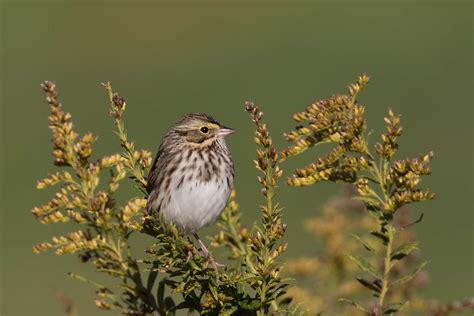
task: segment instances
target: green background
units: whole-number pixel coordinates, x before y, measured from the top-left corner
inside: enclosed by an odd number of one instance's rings
[[[92,304],[93,290],[89,286],[67,278],[66,271],[91,272],[73,256],[57,257],[50,254],[32,255],[31,245],[65,231],[67,227],[39,225],[30,214],[30,208],[47,200],[51,193],[35,190],[35,181],[52,171],[47,120],[48,110],[39,83],[46,79],[58,82],[61,101],[72,115],[79,132],[93,131],[100,138],[95,147],[98,155],[118,151],[105,93],[98,83],[109,79],[128,102],[126,121],[130,136],[141,147],[155,151],[163,134],[183,114],[196,111],[208,113],[239,132],[227,141],[235,159],[237,177],[236,185],[245,221],[250,222],[256,218],[259,195],[253,169],[254,146],[252,138],[253,127],[241,106],[246,99],[260,104],[277,144],[283,145],[281,134],[293,127],[290,115],[315,100],[346,91],[346,85],[366,71],[373,79],[360,98],[366,106],[369,124],[378,134],[383,126],[382,118],[389,106],[402,115],[405,134],[401,141],[400,158],[434,149],[436,157],[432,165],[434,172],[423,184],[439,194],[435,201],[413,206],[414,217],[424,211],[425,219],[417,226],[424,258],[429,260],[430,283],[425,296],[447,301],[462,298],[473,294],[472,88],[473,54],[472,3],[447,1],[442,2],[414,1],[235,2],[55,1],[9,1],[2,4],[1,135],[1,315],[61,315],[61,307],[54,296],[54,290],[65,291],[80,307],[81,316],[100,314]],[[317,252],[314,241],[302,230],[302,219],[315,214],[323,201],[338,188],[334,184],[321,184],[306,189],[284,188],[280,195],[288,228],[289,256]],[[312,159],[313,152],[286,165],[288,172]]]

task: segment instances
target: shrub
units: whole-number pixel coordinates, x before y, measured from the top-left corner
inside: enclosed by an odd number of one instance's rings
[[[409,223],[405,205],[434,198],[434,194],[419,187],[421,177],[430,174],[429,163],[434,154],[429,153],[418,158],[396,160],[397,142],[402,130],[399,117],[391,111],[385,119],[387,130],[375,146],[375,155],[369,150],[367,126],[362,105],[357,103],[357,95],[368,82],[368,76],[361,76],[355,84],[350,84],[348,95],[338,95],[312,104],[292,117],[299,125],[284,137],[293,144],[282,151],[276,150],[259,108],[249,101],[244,106],[256,126],[255,141],[257,148],[255,164],[263,198],[260,208],[261,222],[250,227],[243,227],[234,191],[218,223],[220,230],[212,239],[210,246],[223,249],[229,263],[215,271],[199,254],[191,240],[173,225],[151,217],[145,211],[147,192],[145,175],[151,164],[151,152],[137,148],[128,137],[123,118],[127,105],[124,99],[114,92],[110,83],[102,84],[109,96],[111,117],[114,121],[122,151],[98,158],[92,158],[95,135],[88,133],[80,137],[74,130],[70,115],[59,102],[55,83],[47,81],[42,84],[50,108],[49,125],[52,132],[53,162],[60,170],[39,181],[37,187],[41,189],[56,185],[59,189],[47,203],[32,210],[34,216],[43,224],[75,222],[80,229],[34,246],[35,253],[54,248],[56,255],[77,254],[82,261],[93,265],[96,271],[109,275],[116,284],[112,286],[106,286],[76,274],[69,274],[75,279],[89,283],[96,288],[95,304],[102,309],[118,309],[122,314],[141,315],[153,314],[170,315],[180,310],[195,311],[201,314],[273,315],[326,312],[331,314],[352,313],[337,303],[338,297],[362,313],[370,315],[394,314],[402,310],[408,301],[420,302],[416,307],[444,313],[472,308],[472,299],[456,305],[429,304],[417,297],[417,289],[423,286],[423,276],[420,272],[425,264],[418,261],[416,236],[412,230],[413,223]],[[318,256],[290,260],[286,267],[286,274],[310,276],[318,282],[315,290],[290,285],[290,280],[282,275],[283,264],[281,257],[287,247],[284,238],[286,226],[283,222],[282,211],[275,197],[282,174],[281,164],[286,160],[321,144],[333,145],[328,154],[306,167],[298,169],[286,181],[291,186],[308,186],[323,181],[352,183],[351,194],[327,203],[321,216],[305,221],[305,227],[323,241],[324,247]],[[132,256],[130,237],[145,234],[153,238],[153,244],[132,253],[143,253],[140,257]],[[126,203],[117,203],[117,193],[130,178],[138,190],[122,189],[129,194]],[[356,287],[357,283],[368,290],[376,299],[370,299]],[[311,300],[313,304],[300,304]],[[359,296],[357,303],[352,296]],[[356,265],[361,271],[356,273]]]

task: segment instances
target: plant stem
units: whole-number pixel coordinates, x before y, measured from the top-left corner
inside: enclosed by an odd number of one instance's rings
[[[138,166],[134,157],[134,152],[135,152],[133,143],[128,142],[128,139],[124,123],[120,115],[114,119],[121,146],[125,150],[124,154],[127,159],[127,166],[132,175],[135,177],[142,187],[146,189],[147,183],[143,172]],[[114,106],[114,93],[111,85],[109,84],[104,87],[108,90],[109,99],[112,109]]]
[[[266,161],[269,167],[265,171],[266,178],[267,184],[267,189],[265,197],[266,197],[266,206],[268,214],[267,213],[270,222],[264,218],[264,226],[265,230],[269,229],[268,225],[271,224],[271,220],[272,215],[273,211],[273,194],[272,173],[272,169],[270,166],[271,162],[267,157]],[[260,297],[261,305],[260,310],[258,314],[261,315],[265,315],[265,311],[266,291],[267,283],[264,279],[261,288],[261,293]],[[268,266],[269,246],[270,241],[268,240],[268,236],[265,235],[265,242],[266,244],[264,248],[262,249],[264,253],[263,254],[264,266],[266,267]]]
[[[389,239],[387,243],[384,261],[384,270],[382,282],[382,286],[379,298],[379,302],[380,308],[383,308],[384,302],[385,297],[389,288],[389,274],[392,267],[391,262],[391,255],[393,246],[394,232],[394,228],[392,224],[388,223],[387,227],[387,231],[388,237]]]
[[[380,218],[379,221],[380,225],[387,230],[387,234],[388,240],[386,246],[384,258],[384,265],[382,278],[381,282],[382,282],[379,299],[379,310],[377,315],[382,315],[385,297],[390,287],[389,276],[391,268],[392,268],[391,257],[393,247],[393,243],[395,235],[395,229],[392,223],[391,217],[384,222]],[[380,160],[379,164],[376,163],[374,158],[368,150],[367,144],[366,147],[366,152],[368,156],[372,161],[371,168],[372,174],[379,186],[384,198],[378,198],[382,202],[382,206],[389,200],[389,194],[388,189],[385,181],[387,169],[385,166],[385,162],[383,158]],[[381,212],[386,212],[383,208]]]

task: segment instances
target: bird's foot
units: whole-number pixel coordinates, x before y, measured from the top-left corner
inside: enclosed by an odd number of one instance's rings
[[[214,265],[218,267],[223,267],[226,265],[217,262],[212,254],[206,250],[207,251],[202,250],[197,253],[201,256],[201,257],[207,260],[207,263],[211,263],[211,265]]]
[[[211,266],[214,270],[216,274],[217,279],[219,279],[219,276],[218,267],[222,267],[226,266],[215,261],[214,256],[209,252],[207,248],[198,236],[195,233],[195,236],[198,241],[200,245],[201,249],[198,253],[200,256],[206,260],[206,265],[210,264]]]
[[[210,264],[214,271],[216,276],[216,280],[219,281],[219,273],[218,269],[219,267],[223,267],[224,265],[219,263],[215,261],[214,257],[210,254],[209,253],[206,259],[208,260],[205,265]]]

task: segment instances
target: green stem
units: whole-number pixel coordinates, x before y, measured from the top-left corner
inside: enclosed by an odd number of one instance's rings
[[[388,239],[386,246],[384,258],[383,273],[381,282],[382,282],[380,294],[378,304],[379,302],[380,311],[382,314],[385,299],[388,291],[390,287],[390,282],[389,277],[392,266],[391,257],[395,235],[395,229],[390,218],[384,223],[379,223],[384,226],[387,231],[387,235]],[[388,202],[389,194],[387,186],[385,180],[387,170],[384,158],[381,158],[379,164],[376,163],[374,158],[368,150],[367,144],[366,147],[366,152],[370,160],[372,161],[371,168],[372,174],[378,184],[383,195],[384,199],[378,198],[382,202]],[[383,213],[386,211],[382,209]]]
[[[391,223],[390,222],[387,226],[388,237],[389,239],[387,243],[384,261],[384,270],[382,282],[382,286],[379,298],[379,304],[382,309],[384,305],[384,300],[389,289],[389,274],[392,267],[391,262],[391,256],[393,245],[394,233],[394,229]]]
[[[117,129],[120,142],[121,146],[125,149],[125,153],[127,160],[126,164],[129,170],[132,174],[140,183],[142,187],[146,189],[147,183],[143,172],[137,164],[134,156],[134,152],[133,143],[131,146],[128,142],[127,134],[121,116],[117,117],[119,118],[115,118],[115,124]],[[113,98],[114,94],[111,85],[107,85],[106,88],[108,92],[110,102],[112,109],[114,106]]]
[[[268,218],[264,220],[264,224],[266,231],[271,230],[272,221],[274,209],[273,201],[274,191],[275,188],[273,184],[273,167],[271,167],[271,161],[267,157],[267,163],[268,167],[265,171],[267,187],[266,198],[266,206],[268,213]],[[261,303],[261,307],[259,313],[261,315],[265,315],[265,303],[267,300],[266,295],[267,297],[267,283],[264,279],[261,289],[261,298],[260,296]],[[263,256],[265,268],[270,264],[268,258],[270,254],[271,249],[271,242],[265,233],[265,240],[266,244],[263,250],[264,251]],[[278,309],[278,304],[273,299],[270,304],[275,311],[279,310]]]

